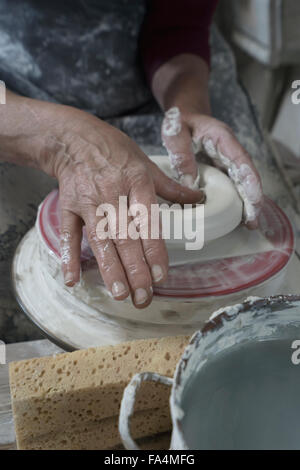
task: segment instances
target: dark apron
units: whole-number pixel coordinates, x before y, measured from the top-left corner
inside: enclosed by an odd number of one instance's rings
[[[151,100],[151,94],[145,82],[139,56],[138,41],[142,23],[145,15],[145,0],[50,0],[0,0],[0,76],[6,83],[6,87],[28,97],[57,102],[87,110],[103,118],[120,116],[142,107]]]

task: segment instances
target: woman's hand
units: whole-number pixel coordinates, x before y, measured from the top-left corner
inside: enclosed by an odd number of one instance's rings
[[[201,150],[210,157],[215,165],[225,170],[233,181],[244,203],[244,220],[249,228],[256,228],[258,215],[263,201],[263,196],[260,178],[250,156],[240,144],[229,127],[223,123],[211,117],[208,89],[208,83],[209,71],[207,65],[200,57],[190,54],[183,54],[175,57],[164,64],[157,70],[153,78],[152,85],[153,92],[158,102],[166,112],[162,127],[162,138],[180,182],[185,185],[193,188],[197,174],[197,168],[195,154]]]
[[[152,301],[152,284],[164,281],[168,270],[168,258],[165,244],[162,239],[121,239],[118,216],[119,196],[127,197],[129,206],[134,203],[143,204],[147,209],[147,214],[139,219],[140,227],[146,224],[151,227],[151,204],[157,204],[156,194],[168,200],[181,203],[192,203],[198,201],[203,197],[201,191],[193,191],[170,179],[153,164],[137,145],[123,133],[93,116],[73,108],[22,98],[10,93],[6,105],[6,124],[0,125],[1,157],[14,162],[37,167],[58,179],[61,214],[61,245],[62,265],[66,284],[71,287],[80,279],[80,253],[82,234],[82,225],[85,224],[89,242],[97,261],[103,279],[107,288],[118,301],[124,299],[131,293],[135,307],[143,308]],[[101,218],[96,215],[99,204],[112,204],[117,212],[116,239],[102,239],[98,236],[97,225]]]
[[[146,206],[147,214],[139,220],[140,226],[151,223],[151,204],[157,204],[156,194],[168,200],[182,203],[193,202],[200,199],[202,193],[186,189],[166,176],[148,158],[131,139],[113,127],[88,114],[67,110],[71,115],[65,120],[71,124],[65,125],[60,137],[55,137],[52,146],[55,174],[59,182],[61,215],[62,250],[64,263],[63,267],[67,284],[72,285],[79,280],[79,267],[81,232],[81,224],[85,223],[89,243],[97,260],[99,268],[106,286],[116,299],[125,299],[131,291],[135,307],[144,307],[152,301],[152,283],[159,283],[166,279],[168,268],[168,258],[165,244],[162,239],[121,239],[118,216],[119,206],[119,196],[128,197],[128,206],[138,203]],[[96,227],[100,219],[96,215],[97,207],[103,203],[112,205],[116,210],[116,239],[100,240],[97,234]],[[130,224],[130,216],[126,221]]]
[[[249,228],[257,228],[257,218],[261,208],[263,195],[259,175],[252,161],[250,156],[240,144],[229,127],[223,123],[211,117],[192,110],[180,112],[178,108],[172,108],[166,112],[162,128],[162,137],[174,167],[182,184],[192,187],[197,176],[197,166],[195,156],[200,150],[208,155],[216,166],[226,171],[234,183],[244,203],[244,221]],[[174,135],[169,129],[177,127],[178,132]],[[174,122],[174,115],[177,121],[177,126]]]

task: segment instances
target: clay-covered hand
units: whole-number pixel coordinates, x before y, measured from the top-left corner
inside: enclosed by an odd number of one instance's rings
[[[119,196],[127,196],[128,206],[136,203],[143,204],[147,209],[147,214],[140,217],[140,227],[151,222],[151,204],[156,204],[158,195],[168,200],[180,203],[191,203],[201,199],[202,195],[201,191],[193,191],[168,178],[141,150],[131,139],[117,129],[89,114],[68,107],[64,107],[57,111],[55,129],[51,130],[47,139],[47,149],[44,153],[42,169],[58,178],[61,213],[61,246],[64,276],[67,285],[72,286],[80,279],[80,252],[83,223],[85,226],[89,242],[97,261],[103,280],[115,299],[123,300],[131,293],[134,305],[140,309],[151,303],[152,293],[152,284],[162,282],[167,277],[168,259],[165,243],[162,239],[140,239],[124,238],[120,237],[119,212]],[[98,223],[104,220],[105,214],[96,215],[99,204],[111,204],[116,210],[116,239],[100,239],[97,230]],[[131,221],[126,211],[127,225]]]
[[[262,205],[263,197],[261,182],[259,175],[252,161],[250,156],[238,141],[229,127],[223,123],[212,117],[190,109],[186,112],[176,107],[172,107],[165,114],[162,127],[162,138],[170,157],[173,166],[181,183],[190,187],[195,187],[194,183],[197,176],[197,167],[195,154],[201,151],[208,155],[216,166],[225,170],[233,181],[244,203],[244,221],[249,228],[256,228],[258,216]]]

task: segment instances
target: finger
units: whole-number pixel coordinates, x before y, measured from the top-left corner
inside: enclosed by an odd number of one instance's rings
[[[156,194],[166,200],[179,203],[180,204],[190,204],[198,202],[203,202],[205,198],[204,192],[200,189],[194,190],[182,185],[170,178],[162,171],[153,162],[149,161],[147,164],[151,172]]]
[[[119,258],[113,242],[108,236],[105,240],[102,229],[99,224],[106,217],[97,217],[96,214],[97,209],[95,206],[91,206],[85,210],[83,217],[86,225],[86,229],[89,243],[97,261],[101,275],[106,286],[116,300],[123,300],[128,297],[130,291],[125,272]],[[103,235],[103,239],[101,239],[101,234]]]
[[[178,108],[174,107],[167,111],[164,118],[162,126],[162,138],[168,152],[171,164],[181,184],[190,188],[193,189],[197,188],[198,167],[193,150],[191,132],[187,124],[182,121],[180,112]]]
[[[244,203],[244,217],[246,225],[250,228],[257,228],[257,219],[263,203],[263,195],[261,181],[258,173],[252,161],[250,156],[230,132],[224,132],[222,136],[217,139],[203,137],[203,148],[209,156],[220,164],[226,170],[233,181]]]
[[[126,197],[126,205],[120,207],[119,201],[114,203],[116,210],[117,218],[116,225],[116,235],[113,240],[114,243],[126,275],[132,294],[132,298],[134,305],[138,308],[143,308],[149,305],[151,302],[153,294],[152,287],[152,280],[150,270],[145,258],[145,256],[139,235],[134,222],[128,213],[128,202]]]
[[[161,235],[161,228],[160,224],[159,211],[154,211],[154,207],[158,209],[158,205],[153,182],[149,178],[144,181],[134,185],[131,190],[129,200],[130,209],[135,221],[138,226],[145,258],[150,269],[153,282],[157,284],[164,282],[167,277],[168,269],[168,255],[166,247]]]
[[[64,277],[64,281],[67,286],[70,287],[74,286],[80,279],[80,258],[81,250],[82,228],[82,221],[79,216],[76,215],[68,210],[63,210],[62,208],[61,213],[60,242],[60,249],[62,268]]]

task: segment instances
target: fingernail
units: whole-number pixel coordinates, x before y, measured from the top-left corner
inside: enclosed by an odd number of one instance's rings
[[[64,277],[64,281],[67,286],[71,286],[69,285],[73,284],[74,280],[73,275],[71,272],[67,272]]]
[[[181,175],[180,182],[183,186],[190,188],[188,189],[197,189],[197,187],[195,179],[192,175],[188,174],[186,174],[182,176]]]
[[[136,288],[134,299],[136,304],[139,305],[143,304],[147,301],[148,297],[148,295],[147,291],[143,288],[138,288],[137,290]]]
[[[153,280],[156,282],[160,281],[163,277],[163,271],[160,265],[155,264],[155,265],[152,266],[151,271]]]
[[[125,286],[122,282],[118,281],[115,281],[112,286],[112,294],[115,298],[116,297],[123,295],[127,290]]]

